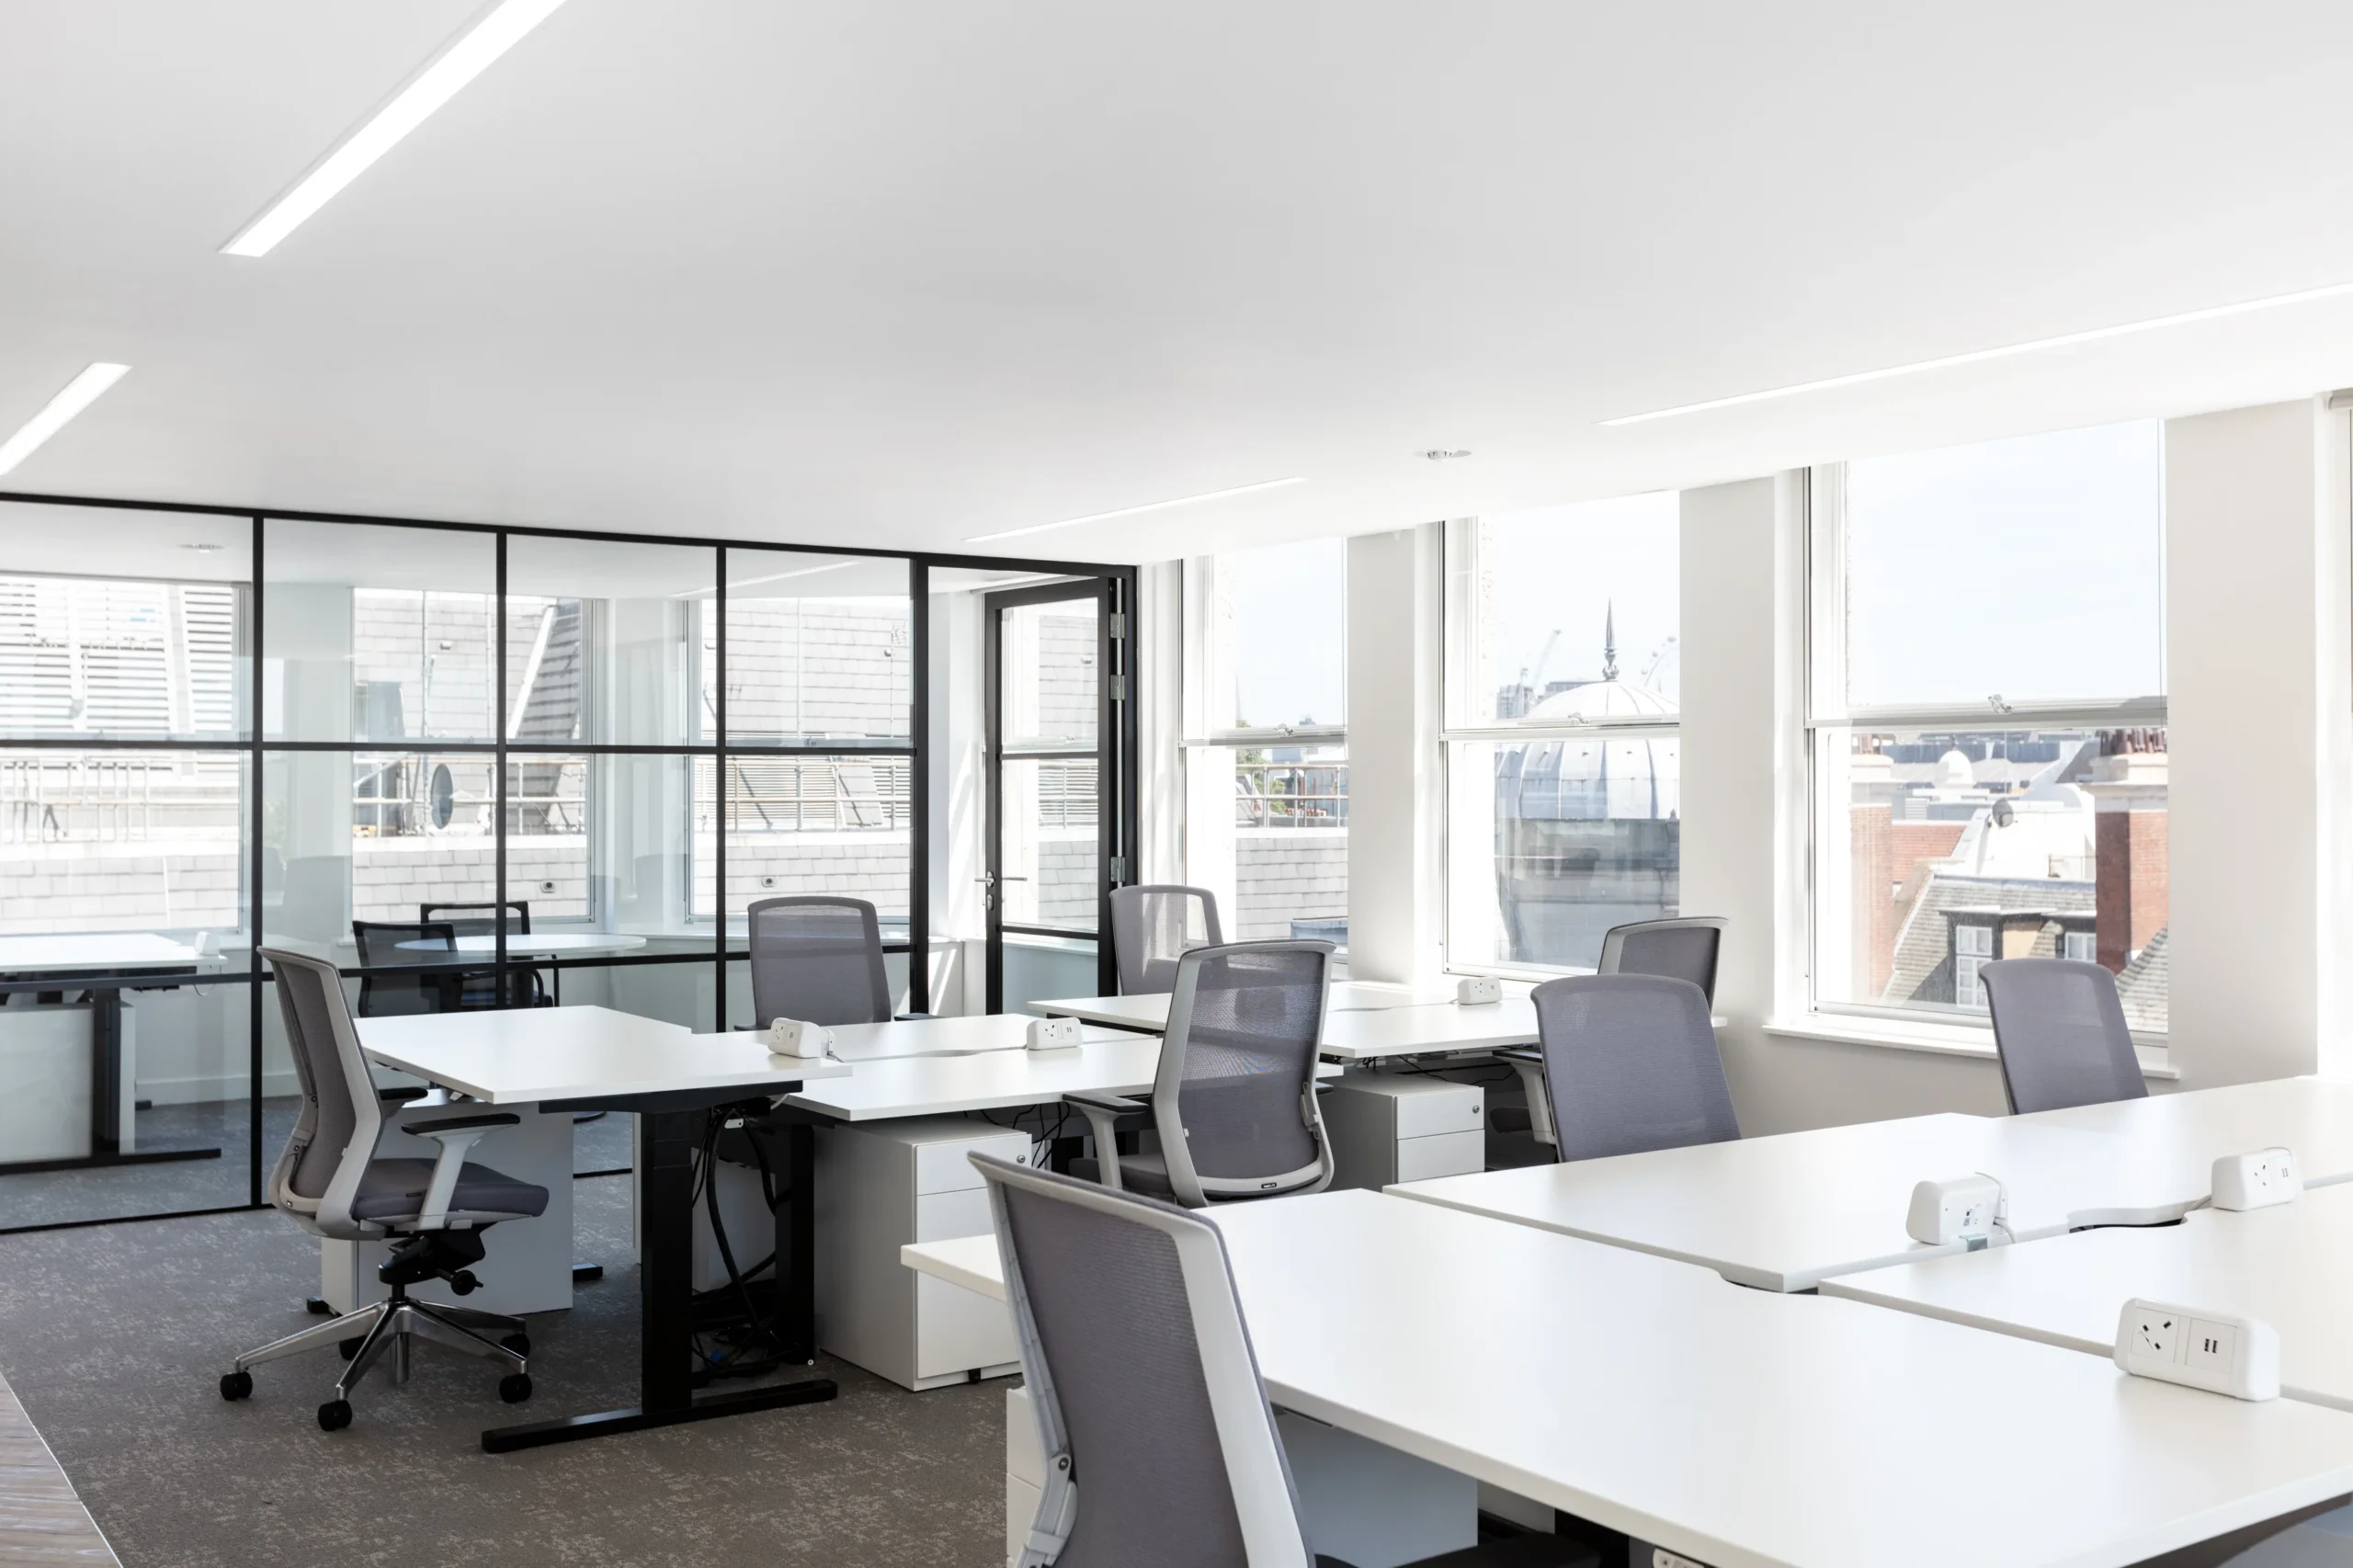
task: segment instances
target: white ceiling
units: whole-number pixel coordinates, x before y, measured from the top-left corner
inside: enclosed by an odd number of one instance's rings
[[[2353,7],[2149,0],[1991,5],[1438,3],[818,5],[794,0],[574,0],[265,260],[216,248],[466,20],[474,0],[0,0],[0,434],[93,359],[131,362],[132,376],[0,484],[28,490],[810,542],[961,550],[967,536],[1301,474],[1284,490],[973,547],[999,553],[1128,560],[1742,476],[1803,460],[2299,395],[2353,381],[2353,298],[1616,430],[1597,421],[1646,409],[2353,279],[2347,131]],[[1415,454],[1442,444],[1476,455],[1438,465]]]

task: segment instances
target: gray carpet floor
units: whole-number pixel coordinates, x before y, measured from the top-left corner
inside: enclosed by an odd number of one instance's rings
[[[817,1369],[841,1383],[840,1398],[824,1403],[503,1456],[479,1452],[479,1429],[521,1418],[594,1411],[633,1403],[637,1303],[624,1179],[582,1179],[575,1190],[579,1256],[607,1264],[605,1281],[581,1289],[573,1312],[533,1320],[535,1399],[518,1411],[499,1403],[491,1366],[421,1348],[413,1381],[396,1390],[374,1373],[355,1393],[355,1426],[332,1436],[317,1430],[312,1413],[332,1386],[331,1357],[304,1357],[257,1369],[256,1396],[236,1405],[220,1400],[216,1381],[234,1353],[309,1324],[301,1302],[316,1283],[316,1244],[274,1210],[0,1237],[0,1367],[129,1568],[238,1568],[496,1563],[505,1568],[724,1568],[735,1564],[983,1568],[1003,1562],[1003,1381],[914,1394],[830,1358]]]

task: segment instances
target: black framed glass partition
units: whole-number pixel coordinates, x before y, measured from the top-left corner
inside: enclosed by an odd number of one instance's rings
[[[929,743],[933,571],[1039,571],[1131,580],[1131,569],[50,497],[0,494],[0,1231],[251,1207],[291,1122],[297,1088],[257,945],[330,955],[359,1014],[592,1002],[707,1030],[750,1021],[744,912],[760,897],[842,892],[877,904],[899,1006],[928,1009],[931,975],[915,955],[930,927],[932,758]]]

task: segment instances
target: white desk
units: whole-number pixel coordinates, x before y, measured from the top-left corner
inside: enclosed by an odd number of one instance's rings
[[[1577,1162],[1495,1171],[1392,1187],[1393,1194],[1701,1265],[1737,1283],[1774,1291],[1808,1290],[1831,1276],[1880,1267],[1934,1254],[1905,1234],[1909,1198],[1917,1181],[1984,1171],[2006,1182],[2013,1226],[2021,1238],[2063,1233],[2073,1222],[2154,1222],[2176,1217],[2205,1196],[2203,1184],[2137,1208],[2129,1200],[2143,1192],[2125,1145],[2101,1135],[2025,1121],[1945,1114]]]
[[[2353,1416],[2285,1400],[2255,1405],[2124,1375],[2088,1356],[1853,1303],[1732,1290],[1700,1269],[1430,1206],[1347,1191],[1217,1210],[1262,1373],[1279,1405],[1720,1568],[2120,1568],[2353,1493]],[[992,1282],[995,1257],[969,1241],[907,1247],[910,1265],[968,1284]],[[1983,1505],[1957,1500],[1950,1477],[1979,1471],[1995,1454],[1999,1477]]]
[[[895,1019],[881,1023],[834,1027],[832,1053],[846,1062],[859,1062],[888,1058],[944,1057],[1008,1051],[1026,1051],[1028,1028],[1036,1019],[1019,1015],[966,1015],[912,1019]],[[1135,1040],[1132,1032],[1090,1027],[1082,1029],[1083,1040]]]
[[[1933,1260],[1827,1282],[1823,1291],[2107,1357],[2111,1351],[2120,1307],[2135,1296],[2264,1319],[2280,1333],[2282,1391],[2287,1396],[2353,1412],[2353,1184],[2311,1189],[2291,1204],[2239,1213],[2202,1209],[2171,1228],[2090,1230],[2055,1242]]]
[[[635,950],[648,945],[644,936],[610,933],[547,932],[543,933],[508,933],[506,942],[506,951],[513,958],[551,958],[598,956]],[[468,957],[494,956],[499,939],[494,935],[460,936],[454,939],[454,952]],[[419,939],[396,944],[401,949],[434,952],[453,950],[439,941]]]
[[[1065,998],[1028,1003],[1030,1011],[1047,1017],[1071,1017],[1112,1027],[1154,1032],[1164,1030],[1170,999],[1166,994]],[[1339,981],[1330,984],[1327,1010],[1332,1013],[1394,1008],[1404,1006],[1452,1005],[1453,988],[1415,987],[1381,983]]]
[[[2353,1082],[2307,1076],[2171,1094],[2018,1118],[2021,1122],[2088,1131],[2131,1142],[2140,1158],[2153,1165],[2171,1187],[2206,1193],[2213,1159],[2279,1144],[2294,1150],[2303,1179],[2310,1186],[2353,1180]]]
[[[222,967],[219,956],[153,933],[89,933],[0,937],[0,981],[59,980],[56,990],[88,990],[89,1004],[0,1011],[0,1077],[10,1092],[0,1099],[0,1165],[44,1169],[216,1157],[219,1148],[139,1152],[135,1144],[136,1040],[120,998],[126,983],[109,977],[196,975]]]
[[[756,1033],[693,1037],[680,1027],[599,1007],[576,1006],[362,1019],[358,1023],[363,1049],[376,1061],[494,1105],[535,1107],[546,1114],[597,1108],[631,1110],[640,1116],[641,1284],[640,1406],[593,1415],[529,1422],[483,1433],[485,1450],[503,1451],[833,1398],[835,1385],[822,1378],[698,1399],[692,1391],[692,1252],[695,1217],[693,1153],[704,1110],[733,1101],[789,1091],[806,1080],[847,1074],[844,1064],[771,1056]],[[783,1292],[789,1355],[814,1357],[816,1345],[813,1297],[804,1289]],[[814,1229],[813,1183],[795,1181],[790,1197],[793,1233],[806,1236]],[[810,1128],[788,1128],[796,1161],[806,1160]],[[561,1183],[569,1259],[569,1170]]]

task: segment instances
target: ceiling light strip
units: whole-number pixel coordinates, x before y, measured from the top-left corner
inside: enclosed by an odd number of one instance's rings
[[[996,531],[966,539],[967,543],[988,542],[1054,529],[1225,499],[1304,483],[1305,476],[1290,477],[1045,523]]]
[[[222,254],[256,258],[267,253],[558,8],[564,0],[496,0],[222,248]]]
[[[131,369],[128,365],[98,361],[85,368],[4,443],[0,443],[0,475],[9,472],[119,381]]]
[[[2290,293],[2266,297],[1881,369],[1659,409],[1600,421],[1602,427],[1617,427],[1959,367],[2153,331],[2352,295],[2353,282],[2342,282]]]

